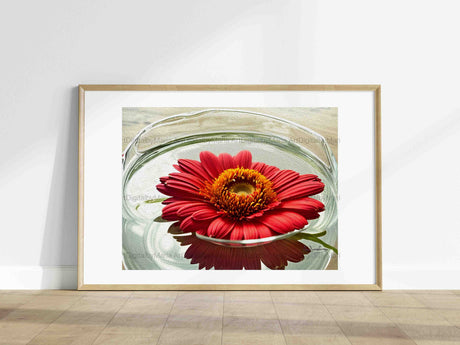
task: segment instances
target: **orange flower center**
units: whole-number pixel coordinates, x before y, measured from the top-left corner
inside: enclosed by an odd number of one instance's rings
[[[272,182],[256,170],[243,168],[236,168],[223,171],[212,183],[208,183],[201,191],[201,194],[208,198],[211,203],[215,205],[215,207],[228,216],[236,219],[240,219],[263,210],[268,205],[276,200],[276,194],[272,187]]]

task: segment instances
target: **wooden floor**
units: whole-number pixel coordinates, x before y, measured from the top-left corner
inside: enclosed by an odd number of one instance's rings
[[[40,344],[44,345],[65,344],[81,345],[90,344],[144,345],[149,344],[252,344],[310,344],[314,345],[355,344],[371,345],[390,344],[412,344],[435,345],[460,344],[460,291],[398,291],[376,292],[136,292],[85,292],[54,290],[50,291],[0,291],[0,344]]]

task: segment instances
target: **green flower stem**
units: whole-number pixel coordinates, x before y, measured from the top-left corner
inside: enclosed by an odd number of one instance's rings
[[[158,198],[156,199],[152,199],[144,201],[144,203],[150,204],[151,203],[156,203],[161,202],[169,198]]]
[[[163,201],[169,198],[159,198],[155,199],[146,200],[143,202],[147,204],[158,203]],[[141,203],[137,205],[136,204],[135,210],[139,210],[137,209],[143,204]]]
[[[299,234],[299,237],[303,239],[312,241],[322,245],[322,246],[331,250],[337,254],[338,255],[338,249],[326,243],[320,239],[318,238],[324,236],[326,233],[326,231],[322,231],[324,232],[316,233],[303,233]]]
[[[326,235],[327,231],[322,231],[324,232],[314,233],[301,233],[302,235],[306,235],[316,237],[321,237],[325,235]]]

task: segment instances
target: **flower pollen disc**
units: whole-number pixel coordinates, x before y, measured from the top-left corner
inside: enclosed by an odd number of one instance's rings
[[[242,219],[265,209],[270,205],[277,202],[275,191],[272,188],[272,183],[266,177],[256,170],[237,167],[239,168],[228,169],[224,171],[215,179],[213,183],[207,183],[201,192],[216,208],[224,214],[234,219]]]

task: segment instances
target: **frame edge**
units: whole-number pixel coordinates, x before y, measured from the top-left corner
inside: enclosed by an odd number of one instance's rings
[[[376,284],[301,284],[297,285],[281,284],[269,284],[265,285],[251,284],[169,284],[160,284],[156,285],[152,284],[84,284],[79,286],[79,290],[86,290],[105,291],[109,290],[116,291],[128,291],[133,290],[138,291],[142,290],[161,291],[221,291],[272,291],[328,291],[380,291],[381,287]]]
[[[83,268],[84,263],[83,259],[84,231],[84,141],[85,133],[84,129],[85,121],[85,87],[80,84],[78,88],[79,98],[78,121],[79,125],[78,160],[78,215],[77,258],[78,265],[77,268],[77,289],[80,290],[84,289],[84,272]]]
[[[381,164],[381,84],[376,84],[325,84],[309,85],[295,84],[273,85],[243,85],[239,84],[231,85],[207,85],[203,84],[185,85],[175,85],[159,84],[155,85],[123,84],[81,84],[77,87],[79,91],[79,133],[78,154],[79,158],[78,183],[78,279],[77,290],[84,290],[296,290],[373,291],[382,291],[382,239]],[[261,285],[253,284],[241,285],[237,284],[215,285],[181,285],[173,284],[169,285],[135,284],[84,284],[84,157],[85,91],[206,91],[214,91],[372,91],[374,95],[375,170],[376,185],[375,194],[376,210],[375,208],[376,260],[376,284],[323,284],[281,285]]]
[[[378,85],[374,91],[375,113],[375,170],[376,168],[375,177],[376,178],[375,185],[376,200],[375,204],[376,240],[376,285],[382,290],[383,286],[382,269],[382,179],[381,164],[382,166],[381,157],[381,85]]]
[[[307,85],[303,84],[235,84],[231,85],[217,84],[212,85],[200,84],[180,84],[176,85],[162,84],[83,84],[79,86],[88,91],[374,91],[380,88],[380,84],[311,84]]]

